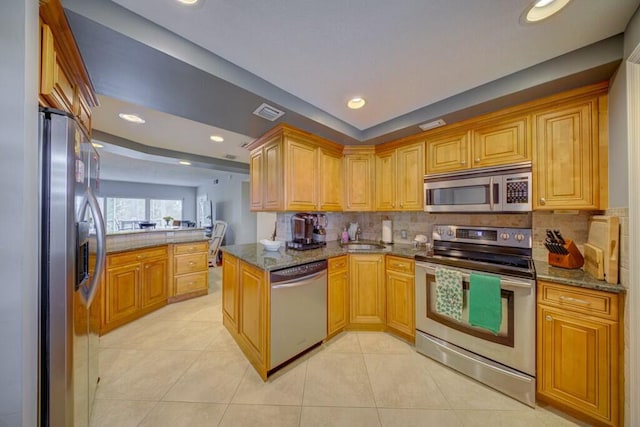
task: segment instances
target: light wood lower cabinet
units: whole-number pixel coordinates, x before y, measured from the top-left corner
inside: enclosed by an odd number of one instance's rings
[[[232,328],[237,334],[238,330],[238,304],[239,300],[238,279],[238,274],[239,262],[238,258],[226,253],[225,253],[223,257],[222,288],[222,298],[223,322],[226,326]]]
[[[350,324],[356,324],[372,326],[375,329],[384,328],[386,313],[385,314],[386,303],[385,299],[384,266],[384,255],[376,254],[349,254],[350,300]]]
[[[173,302],[208,294],[208,255],[209,245],[207,240],[199,242],[176,244],[172,245],[171,249],[173,262],[172,268],[173,274],[173,283],[169,302]]]
[[[621,376],[623,346],[621,333],[623,329],[621,319],[622,295],[539,281],[538,286],[537,331],[537,398],[559,407],[573,415],[598,424],[616,426],[623,424],[622,409],[623,396]]]
[[[330,337],[345,329],[349,322],[349,283],[348,258],[346,255],[328,259],[328,266],[327,301],[328,306],[327,321],[327,335]]]
[[[105,289],[101,294],[103,312],[100,333],[105,333],[167,304],[167,270],[168,254],[166,246],[152,248],[108,255],[106,265]]]
[[[414,261],[410,259],[392,256],[386,256],[386,320],[387,326],[411,341],[415,340],[415,296]]]

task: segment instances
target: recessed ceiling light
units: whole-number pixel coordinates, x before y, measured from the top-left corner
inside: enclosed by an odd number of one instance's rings
[[[121,119],[134,123],[140,124],[144,124],[146,121],[142,118],[139,116],[135,114],[124,113],[120,113],[119,116]]]
[[[522,15],[521,20],[526,23],[533,23],[541,21],[557,13],[568,4],[570,0],[537,0],[528,7]]]
[[[359,109],[363,107],[366,103],[365,99],[364,99],[360,97],[354,97],[347,102],[347,106],[351,109]]]
[[[217,135],[211,135],[210,138],[211,141],[216,142],[223,142],[224,140],[225,139],[221,136]]]
[[[93,147],[98,148],[102,148],[105,147],[101,144],[94,142],[92,144]]]
[[[198,3],[199,0],[177,0],[178,2],[183,4],[186,5],[193,5],[197,3]]]
[[[179,164],[184,165],[191,165],[191,162],[185,161],[179,161]]]

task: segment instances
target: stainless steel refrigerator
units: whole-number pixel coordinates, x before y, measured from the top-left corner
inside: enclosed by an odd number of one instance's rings
[[[41,426],[88,426],[98,380],[98,333],[100,310],[93,302],[99,287],[105,259],[105,228],[97,197],[99,182],[99,157],[90,140],[73,117],[64,112],[50,109],[41,109],[39,129],[41,163],[40,268],[40,314],[39,417]]]

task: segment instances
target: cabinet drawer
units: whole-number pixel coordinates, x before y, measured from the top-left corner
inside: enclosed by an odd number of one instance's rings
[[[329,273],[346,270],[347,268],[347,256],[341,256],[337,257],[328,259],[328,271]]]
[[[209,244],[208,241],[203,241],[201,242],[195,242],[187,244],[178,244],[174,245],[174,255],[197,253],[198,252],[208,252],[209,248]]]
[[[203,252],[199,252],[201,253],[182,255],[178,255],[174,257],[174,274],[178,275],[181,274],[197,272],[202,271],[206,271],[208,267],[208,254]]]
[[[208,285],[207,280],[208,272],[201,272],[189,274],[174,278],[175,288],[175,294],[178,295],[207,289]]]
[[[386,263],[386,269],[391,271],[395,271],[400,273],[413,274],[414,270],[415,262],[410,259],[392,256],[387,256]]]
[[[112,267],[136,263],[151,259],[167,257],[167,247],[165,246],[155,247],[155,248],[133,251],[110,255],[107,258],[107,268]]]
[[[552,284],[546,282],[538,281],[538,302],[563,308],[573,311],[606,318],[617,319],[618,313],[617,295],[605,292],[575,287]]]

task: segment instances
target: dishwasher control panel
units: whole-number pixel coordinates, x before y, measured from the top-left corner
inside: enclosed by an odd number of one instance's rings
[[[270,277],[271,283],[275,283],[283,281],[289,281],[296,278],[312,275],[327,269],[327,260],[323,260],[296,266],[274,271],[271,272]]]

